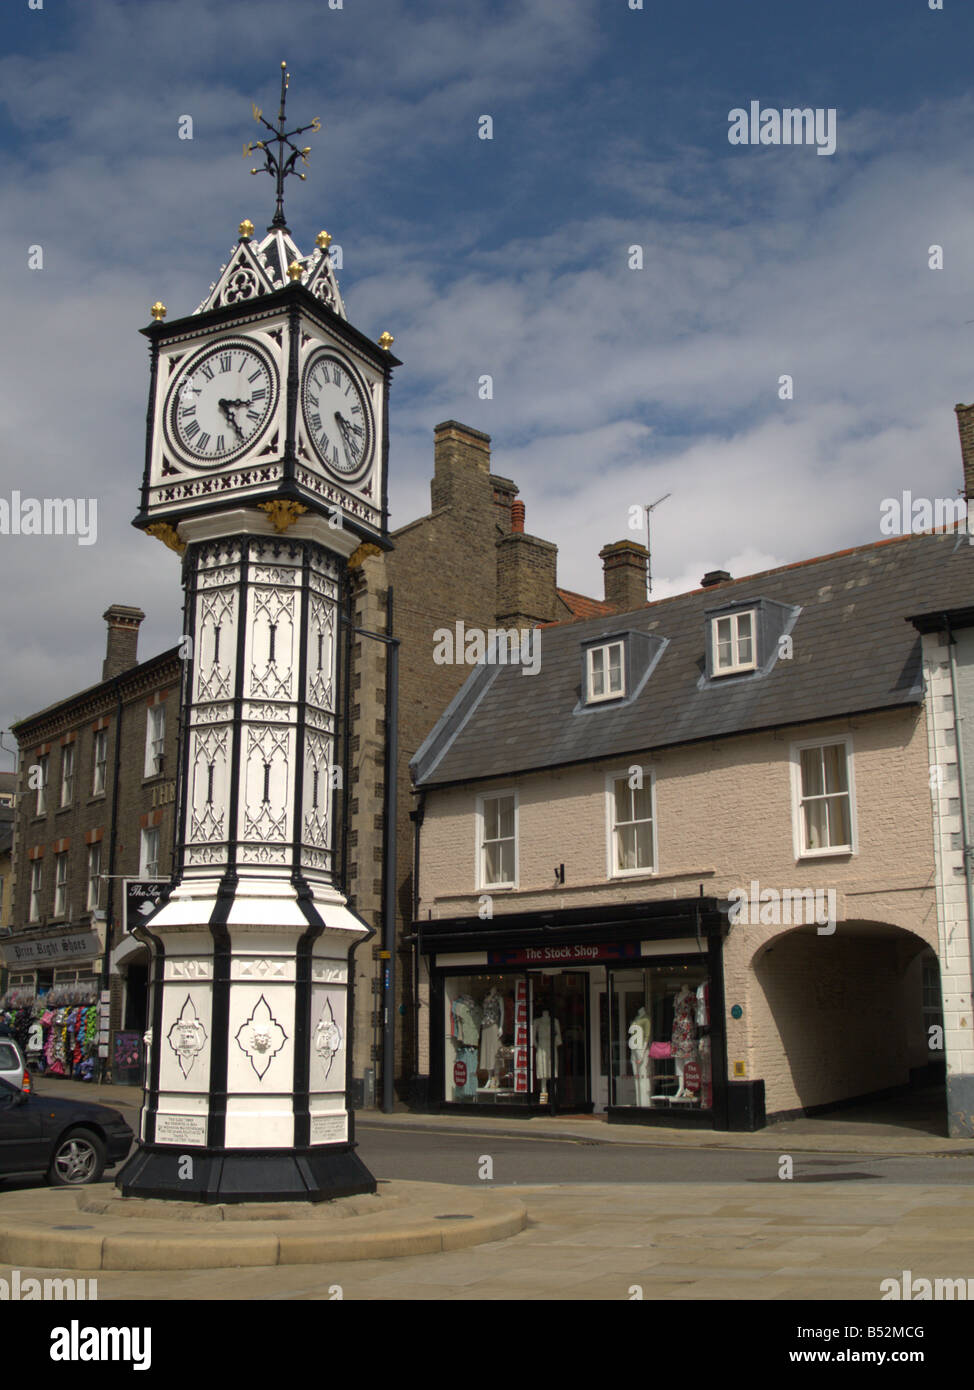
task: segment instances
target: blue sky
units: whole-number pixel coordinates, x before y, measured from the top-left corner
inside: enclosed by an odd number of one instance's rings
[[[5,0],[0,10],[0,304],[0,495],[98,498],[98,543],[80,548],[71,537],[0,537],[4,651],[0,726],[99,679],[105,608],[113,601],[143,606],[142,657],[176,643],[181,625],[177,559],[131,528],[143,463],[147,353],[138,331],[158,297],[175,318],[194,309],[225,260],[243,216],[264,227],[274,211],[270,179],[250,177],[240,146],[254,135],[250,101],[275,109],[280,60],[290,64],[289,110],[300,121],[320,114],[307,183],[288,185],[288,223],[305,252],[322,226],[343,246],[342,292],[351,321],[372,337],[391,330],[401,359],[391,401],[391,524],[402,525],[428,509],[433,425],[452,416],[491,433],[494,471],[516,480],[527,508],[527,530],[558,543],[560,583],[601,597],[600,546],[628,535],[629,507],[672,494],[654,516],[654,593],[694,588],[705,570],[722,566],[737,575],[879,538],[880,501],[903,490],[952,498],[962,481],[953,405],[974,398],[974,106],[970,85],[974,9],[964,0],[931,11],[928,0],[683,0],[630,10],[628,0],[348,0],[336,11],[323,0],[69,0]],[[764,107],[835,107],[839,141],[832,157],[803,146],[734,147],[727,140],[729,110],[757,99]],[[27,270],[27,246],[43,246],[43,270]],[[177,139],[180,115],[193,115],[194,140]],[[944,269],[928,269],[928,246],[944,246]],[[794,376],[794,400],[778,399],[780,375]],[[478,140],[478,117],[493,117],[494,140]],[[493,376],[493,400],[478,399],[478,378]],[[643,270],[629,269],[628,247],[643,247]]]

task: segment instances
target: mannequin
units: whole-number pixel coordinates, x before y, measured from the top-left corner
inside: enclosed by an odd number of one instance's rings
[[[498,1089],[497,1065],[501,1036],[501,1026],[503,1015],[503,1002],[496,989],[492,987],[484,998],[482,1006],[482,1028],[480,1036],[479,1063],[480,1070],[486,1070],[491,1074],[486,1084],[486,1089]]]
[[[651,1085],[650,1076],[651,1065],[648,1051],[650,1040],[650,1020],[644,1007],[641,1006],[629,1026],[628,1037],[633,1074],[635,1079],[635,1106],[642,1107],[649,1106]]]
[[[674,999],[674,1013],[671,1039],[678,1085],[673,1099],[691,1099],[693,1094],[685,1088],[684,1078],[686,1062],[695,1057],[697,1052],[696,1033],[696,1013],[697,1001],[695,992],[687,985],[682,984]]]
[[[535,1050],[535,1077],[541,1084],[541,1104],[548,1103],[548,1080],[551,1075],[559,1076],[558,1051],[562,1043],[560,1025],[557,1019],[552,1020],[546,1009],[533,1023],[533,1038]],[[552,1039],[554,1043],[554,1055],[552,1059],[551,1051]]]

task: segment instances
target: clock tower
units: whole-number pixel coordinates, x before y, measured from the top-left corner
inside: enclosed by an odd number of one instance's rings
[[[342,703],[339,625],[348,559],[365,543],[387,549],[388,390],[393,366],[388,333],[375,344],[348,322],[329,252],[330,235],[320,232],[312,255],[303,257],[284,220],[283,182],[310,153],[292,140],[320,123],[285,132],[287,70],[282,63],[280,111],[276,127],[254,111],[271,136],[244,149],[261,151],[278,190],[275,216],[261,241],[248,220],[209,294],[192,314],[167,324],[161,303],[152,310],[146,460],[139,512],[133,523],[183,555],[185,657],[174,877],[168,902],[137,933],[151,949],[150,1040],[139,1147],[116,1180],[124,1195],[216,1202],[314,1200],[375,1191],[375,1181],[356,1154],[347,1099],[350,951],[372,931],[347,905],[338,876],[334,828],[343,780],[335,734]]]

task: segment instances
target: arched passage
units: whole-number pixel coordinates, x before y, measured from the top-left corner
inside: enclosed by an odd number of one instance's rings
[[[751,1040],[755,1075],[764,1075],[768,1117],[827,1111],[856,1104],[876,1109],[885,1122],[907,1124],[946,1134],[946,1104],[943,1081],[943,1049],[931,1050],[929,1029],[939,1018],[939,969],[935,953],[919,935],[887,923],[845,920],[829,935],[819,935],[813,926],[785,930],[761,944],[752,957],[754,991],[751,1002]]]

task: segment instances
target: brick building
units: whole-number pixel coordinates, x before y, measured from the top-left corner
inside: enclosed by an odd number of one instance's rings
[[[107,645],[100,682],[23,720],[13,727],[19,750],[12,918],[13,932],[0,947],[9,974],[8,988],[13,994],[94,997],[105,972],[111,973],[111,1029],[142,1032],[145,1026],[146,965],[144,948],[123,936],[121,918],[122,878],[167,878],[171,861],[181,666],[176,648],[139,664],[136,650],[142,610],[115,604],[106,611]]]
[[[422,1056],[434,1104],[497,1112],[546,1108],[606,1111],[611,1119],[743,1129],[836,1104],[897,1092],[944,1075],[940,967],[950,981],[946,1063],[959,1078],[969,1073],[970,959],[959,931],[964,890],[957,866],[965,832],[958,822],[956,754],[944,711],[950,690],[931,680],[911,614],[927,613],[933,630],[974,611],[974,550],[943,531],[896,538],[741,579],[711,574],[699,590],[608,616],[543,628],[543,661],[532,677],[510,664],[479,666],[412,762],[423,807],[414,936],[429,988]],[[931,819],[931,762],[943,768],[943,813]],[[954,1133],[965,1131],[959,1100],[950,1113]]]
[[[490,435],[451,419],[435,426],[431,512],[391,532],[392,551],[363,558],[355,586],[356,626],[393,634],[400,641],[396,847],[397,1031],[396,1072],[401,1097],[423,1097],[424,1081],[415,1022],[420,1005],[415,953],[408,938],[414,917],[415,800],[411,794],[408,763],[460,689],[472,669],[464,661],[438,662],[434,659],[438,631],[513,629],[626,609],[646,598],[646,548],[629,540],[603,549],[605,599],[595,600],[557,586],[557,545],[525,531],[525,509],[515,482],[492,471]],[[380,850],[384,772],[380,751],[385,702],[385,652],[378,643],[356,637],[354,736],[351,778],[354,790],[350,807],[352,888],[355,907],[381,921],[381,883],[376,855]],[[381,948],[375,944],[371,963],[363,951],[357,957],[358,1024],[370,1036],[372,1060],[363,1046],[356,1049],[355,1068],[378,1067],[381,1048],[381,979],[374,963]],[[389,629],[386,602],[391,587],[394,617]],[[376,865],[371,878],[364,868],[369,861]]]

